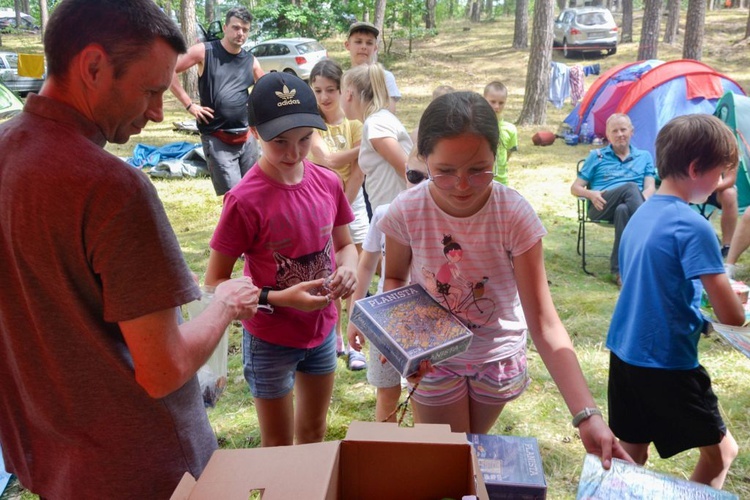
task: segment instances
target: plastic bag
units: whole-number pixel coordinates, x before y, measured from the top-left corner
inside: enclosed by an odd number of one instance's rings
[[[229,328],[228,326],[214,351],[207,361],[199,370],[197,374],[205,407],[214,407],[225,388],[227,383],[228,367],[228,346]],[[187,304],[186,307],[189,319],[197,317],[210,303],[213,298],[213,287],[209,287],[203,286],[201,299]]]

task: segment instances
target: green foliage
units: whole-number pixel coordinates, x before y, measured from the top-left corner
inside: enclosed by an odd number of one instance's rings
[[[282,1],[267,2],[252,9],[254,19],[253,24],[253,38],[259,40],[283,37],[310,37],[318,39],[330,37],[337,33],[345,31],[354,19],[349,9],[338,2],[332,2],[317,0],[311,0],[299,6]]]

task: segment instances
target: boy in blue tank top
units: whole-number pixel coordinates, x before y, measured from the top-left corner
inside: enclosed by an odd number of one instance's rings
[[[607,346],[611,351],[608,394],[611,428],[636,463],[644,464],[648,458],[649,444],[653,442],[660,456],[664,459],[691,448],[700,448],[700,457],[690,480],[721,488],[729,468],[738,452],[737,444],[723,422],[708,374],[699,363],[697,345],[705,324],[699,308],[701,293],[705,289],[719,321],[731,325],[743,325],[744,311],[725,274],[719,246],[711,224],[689,207],[688,203],[702,203],[715,189],[725,171],[737,168],[738,152],[734,136],[721,121],[710,115],[687,115],[675,118],[662,128],[656,140],[656,163],[662,183],[657,193],[646,201],[634,214],[623,233],[619,256],[623,284],[608,333]]]

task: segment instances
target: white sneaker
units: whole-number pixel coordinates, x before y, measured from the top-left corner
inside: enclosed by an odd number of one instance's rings
[[[732,264],[725,263],[724,266],[726,274],[729,279],[734,279],[736,272],[736,265]]]

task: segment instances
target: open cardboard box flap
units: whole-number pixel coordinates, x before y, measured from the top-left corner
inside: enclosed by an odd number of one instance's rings
[[[172,500],[221,498],[247,500],[252,490],[262,490],[262,500],[283,500],[294,498],[337,500],[354,498],[363,500],[402,497],[407,493],[410,499],[460,497],[474,493],[480,498],[488,497],[472,446],[468,442],[464,433],[451,433],[448,425],[419,424],[413,428],[401,428],[394,424],[352,422],[344,440],[284,447],[228,450],[219,450],[214,453],[199,480],[195,481],[189,474],[185,475],[172,496]]]

